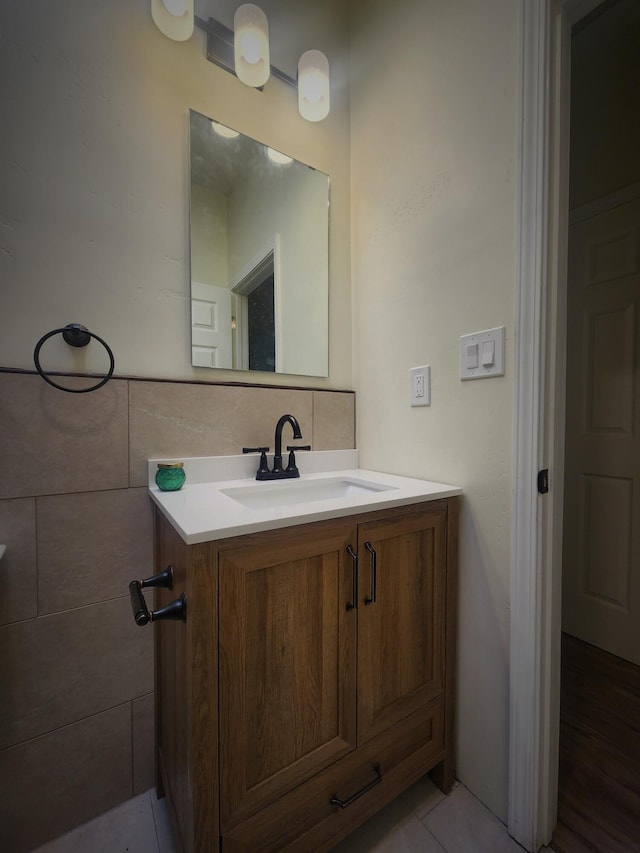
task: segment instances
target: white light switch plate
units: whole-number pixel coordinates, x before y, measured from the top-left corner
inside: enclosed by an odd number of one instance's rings
[[[410,369],[411,385],[411,406],[429,406],[431,390],[430,385],[430,365],[415,367]]]
[[[460,379],[464,380],[475,379],[504,375],[504,348],[505,326],[480,332],[461,336],[460,341]]]

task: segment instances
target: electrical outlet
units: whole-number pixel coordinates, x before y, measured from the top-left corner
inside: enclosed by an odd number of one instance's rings
[[[411,385],[411,406],[430,406],[430,366],[421,366],[410,369]]]

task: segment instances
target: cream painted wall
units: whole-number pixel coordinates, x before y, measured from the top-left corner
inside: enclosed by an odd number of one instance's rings
[[[190,189],[191,194],[190,217],[191,280],[225,288],[228,284],[229,273],[228,268],[228,245],[226,224],[227,218],[227,198],[216,189],[192,183]]]
[[[332,111],[324,122],[312,125],[298,116],[295,91],[278,80],[269,81],[263,93],[246,87],[205,59],[205,36],[199,29],[185,44],[169,41],[153,26],[148,0],[112,0],[102,3],[5,0],[0,6],[0,78],[3,125],[0,148],[0,367],[33,368],[32,352],[39,337],[56,326],[79,321],[106,339],[114,351],[118,375],[251,381],[259,375],[197,369],[190,367],[188,159],[188,109],[193,108],[332,175],[332,198],[330,245],[330,379],[259,376],[259,381],[341,388],[351,387],[351,324],[349,216],[349,105],[346,79],[347,11],[342,0],[315,3],[311,0],[262,0],[271,22],[273,62],[279,64],[278,49],[288,64],[310,46],[325,51],[332,61]],[[57,338],[42,351],[43,365],[49,369],[102,368],[106,361],[84,350],[72,351]],[[237,3],[213,2],[197,4],[224,20]]]
[[[502,819],[507,815],[509,621],[515,240],[516,195],[515,172],[517,125],[517,5],[509,0],[426,0],[420,1],[354,0],[352,58],[352,284],[354,292],[354,376],[357,395],[357,442],[362,466],[460,484],[465,492],[461,522],[457,735],[457,776]],[[506,325],[506,376],[463,383],[459,379],[459,335]],[[433,404],[427,408],[409,407],[409,367],[431,364]]]

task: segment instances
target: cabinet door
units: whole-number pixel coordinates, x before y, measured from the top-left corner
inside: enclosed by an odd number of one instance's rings
[[[219,556],[219,651],[221,827],[225,831],[356,747],[356,708],[355,653],[356,609],[346,609],[352,598],[354,565],[346,546],[355,546],[355,529],[351,523],[333,523],[263,535],[258,543],[223,552]]]
[[[446,508],[434,508],[416,513],[361,525],[358,534],[359,575],[358,630],[358,744],[363,743],[443,693],[444,685],[444,620],[446,557]]]

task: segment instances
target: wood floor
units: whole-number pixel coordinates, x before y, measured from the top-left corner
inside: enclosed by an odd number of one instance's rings
[[[640,853],[640,667],[612,655],[565,634],[562,639],[562,670],[558,821],[551,845],[558,853]]]

